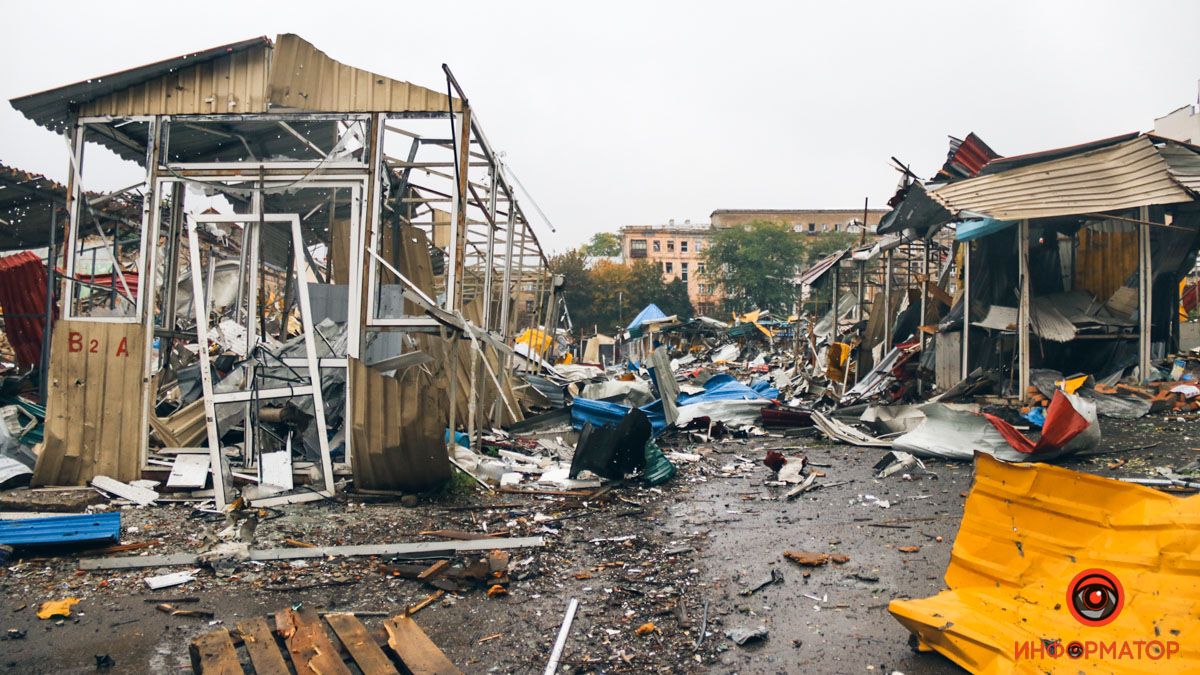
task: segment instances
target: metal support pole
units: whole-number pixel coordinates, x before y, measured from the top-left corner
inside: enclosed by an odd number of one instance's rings
[[[483,330],[491,330],[492,308],[493,304],[494,258],[495,243],[497,194],[498,190],[498,169],[494,165],[490,171],[490,191],[488,205],[488,226],[486,258],[483,283],[484,287],[483,293],[484,303],[482,310]]]
[[[1138,364],[1140,382],[1148,382],[1151,362],[1151,339],[1152,307],[1151,294],[1152,280],[1149,214],[1149,206],[1141,206],[1139,210],[1138,238],[1139,282],[1138,286],[1139,298],[1138,308],[1139,312],[1138,325],[1139,329],[1138,350],[1139,355]]]
[[[840,261],[834,264],[833,271],[831,311],[832,323],[829,344],[831,345],[837,341],[839,332],[839,296]]]
[[[54,294],[56,251],[57,205],[51,202],[50,211],[49,245],[47,255],[47,274],[45,304],[45,318],[43,331],[42,350],[39,366],[39,392],[41,401],[44,406],[48,397],[48,372],[50,365],[51,337],[53,321]]]
[[[971,322],[970,317],[971,269],[971,241],[966,241],[961,243],[963,262],[963,327],[961,335],[961,362],[960,367],[961,379],[965,380],[969,373],[969,330]]]
[[[883,312],[885,348],[884,353],[890,351],[892,344],[892,334],[894,329],[892,301],[892,292],[893,250],[886,251],[885,265],[884,288],[884,307]]]
[[[1030,287],[1028,263],[1029,231],[1029,223],[1027,219],[1019,222],[1017,243],[1018,251],[1019,304],[1017,333],[1018,341],[1018,399],[1023,402],[1027,399],[1027,391],[1029,384],[1030,346]]]
[[[510,313],[513,292],[512,281],[514,232],[516,220],[515,210],[515,203],[510,201],[508,207],[508,216],[505,247],[504,266],[502,280],[500,318],[500,324],[499,328],[502,339],[507,340],[512,337]]]

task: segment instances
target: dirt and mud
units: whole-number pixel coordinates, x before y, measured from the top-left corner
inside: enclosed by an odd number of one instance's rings
[[[508,593],[489,598],[482,586],[448,594],[414,615],[426,632],[464,672],[537,673],[544,668],[569,599],[581,601],[559,672],[736,672],[740,673],[853,672],[951,673],[958,668],[937,654],[913,652],[906,631],[886,613],[890,599],[930,595],[943,588],[942,580],[972,477],[969,463],[930,461],[920,470],[876,480],[871,469],[884,451],[838,445],[810,436],[741,439],[701,444],[677,442],[672,449],[702,454],[700,462],[681,462],[678,476],[659,488],[621,485],[599,500],[461,492],[425,499],[410,507],[348,495],[322,503],[284,507],[257,524],[255,548],[286,546],[288,539],[318,546],[431,540],[420,532],[447,529],[545,537],[545,546],[511,550]],[[191,583],[154,592],[145,587],[144,577],[191,568],[155,568],[121,571],[80,571],[81,552],[50,551],[9,559],[0,572],[0,673],[95,673],[98,657],[109,656],[113,673],[188,672],[188,641],[203,631],[288,607],[359,612],[369,628],[431,594],[432,587],[388,574],[388,559],[360,557],[298,562],[243,563],[219,573],[202,568]],[[1151,476],[1155,466],[1181,467],[1200,458],[1200,431],[1183,418],[1153,417],[1134,421],[1102,420],[1104,441],[1093,453],[1064,461],[1068,468],[1116,477]],[[226,524],[182,505],[124,509],[122,542],[161,542],[136,552],[151,555],[202,550]],[[764,484],[774,476],[760,461],[769,448],[791,457],[805,455],[821,486],[790,501],[783,498],[789,487]],[[786,550],[842,554],[848,562],[805,568],[783,557]],[[39,620],[35,613],[42,601],[78,597],[69,619]],[[212,611],[212,619],[165,615],[155,605],[180,598],[196,598],[177,607]],[[728,632],[766,628],[766,639],[738,646]]]

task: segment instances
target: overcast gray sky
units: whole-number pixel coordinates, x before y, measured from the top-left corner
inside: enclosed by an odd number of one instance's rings
[[[595,232],[674,218],[703,222],[717,208],[860,208],[864,197],[880,207],[897,184],[887,158],[895,154],[926,178],[945,160],[946,136],[976,132],[1003,155],[1030,152],[1152,127],[1153,118],[1198,99],[1200,3],[1194,0],[1135,2],[661,2],[386,2],[106,2],[6,3],[0,30],[0,94],[6,99],[244,38],[293,31],[344,63],[440,90],[445,86],[439,64],[449,63],[482,119],[487,134],[559,229],[557,236],[541,228],[543,244],[555,251],[579,243]],[[4,105],[0,114],[0,161],[62,180],[67,164],[63,142]]]

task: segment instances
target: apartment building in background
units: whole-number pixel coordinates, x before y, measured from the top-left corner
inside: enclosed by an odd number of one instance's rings
[[[770,209],[716,209],[709,215],[712,228],[722,228],[743,225],[756,221],[782,222],[792,227],[795,231],[814,236],[834,232],[861,232],[864,210],[860,209],[796,209],[792,210]],[[872,232],[889,209],[868,209],[867,216],[868,233]]]
[[[680,224],[671,219],[666,225],[629,225],[621,228],[622,257],[627,265],[643,260],[651,262],[661,267],[664,281],[669,282],[678,279],[686,284],[689,297],[697,315],[716,316],[720,297],[713,284],[705,278],[704,251],[708,244],[711,228],[708,223],[694,224],[687,220]]]
[[[861,233],[863,209],[804,209],[784,210],[762,209],[719,209],[712,212],[709,223],[695,224],[686,219],[680,224],[673,220],[663,225],[629,225],[621,228],[622,258],[627,265],[644,259],[661,267],[664,281],[682,280],[687,286],[689,296],[697,315],[717,316],[721,297],[720,289],[705,277],[704,253],[714,229],[742,226],[755,221],[783,222],[796,231],[813,237],[838,232]],[[872,232],[888,209],[869,209],[867,215],[868,233]]]

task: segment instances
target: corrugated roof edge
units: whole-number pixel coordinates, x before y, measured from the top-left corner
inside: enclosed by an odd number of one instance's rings
[[[827,213],[835,213],[860,214],[864,211],[861,209],[829,208],[807,208],[805,209],[716,209],[709,215],[725,214],[766,213],[776,214],[797,213],[812,213],[816,212]],[[868,213],[884,213],[889,209],[869,208]]]
[[[1082,143],[1075,145],[995,159],[984,166],[977,176],[985,176],[1042,162],[1071,156],[1106,147],[1134,139],[1141,135],[1141,132],[1131,132],[1102,139]]]
[[[272,40],[264,35],[254,38],[231,43],[96,77],[70,84],[11,99],[10,104],[17,110],[36,123],[53,131],[61,131],[72,107],[159,76],[181,67],[214,59],[226,54],[239,52],[258,46],[272,46]]]

